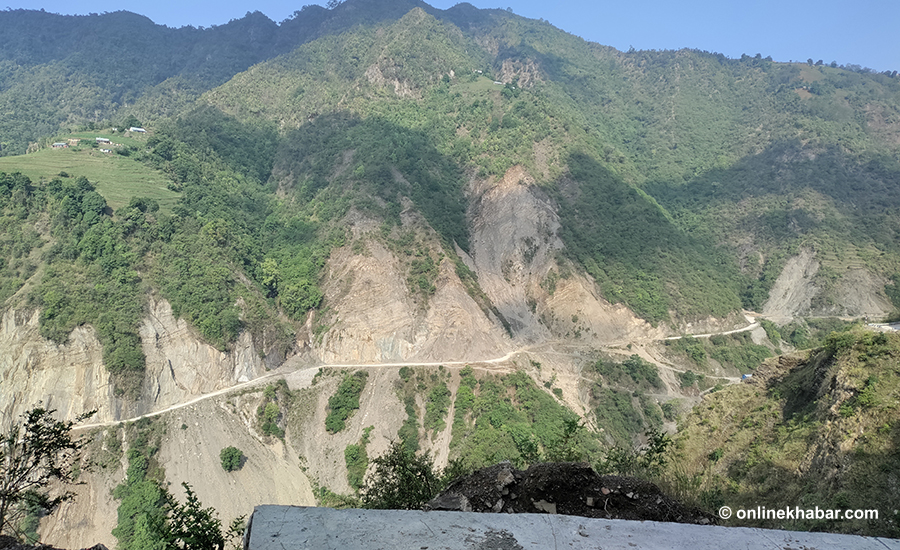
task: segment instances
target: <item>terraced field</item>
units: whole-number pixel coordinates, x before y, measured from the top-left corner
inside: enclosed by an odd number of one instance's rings
[[[99,137],[107,137],[114,143],[123,146],[135,146],[140,144],[140,138],[120,137],[106,133],[80,133],[58,137],[55,141],[65,142],[69,138],[82,140],[77,146],[60,149],[46,148],[25,155],[5,157],[0,157],[0,172],[21,172],[35,182],[46,181],[64,172],[73,177],[86,176],[114,210],[126,205],[132,197],[144,197],[156,200],[163,212],[169,212],[181,195],[168,189],[169,178],[164,174],[128,157],[113,153],[106,153],[87,144]],[[115,151],[115,144],[110,149]]]

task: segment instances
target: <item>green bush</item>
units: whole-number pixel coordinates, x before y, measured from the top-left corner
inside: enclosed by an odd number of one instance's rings
[[[328,399],[328,414],[325,420],[326,431],[333,434],[342,431],[346,426],[346,421],[360,405],[359,398],[364,388],[369,373],[363,371],[358,371],[350,375],[346,375],[340,384],[335,394]]]
[[[663,469],[670,460],[671,456],[669,449],[673,443],[670,437],[661,431],[651,428],[644,433],[648,443],[638,450],[629,445],[619,445],[609,449],[605,457],[599,460],[595,466],[598,473],[602,474],[613,474],[639,477],[645,479],[651,479],[659,477]]]
[[[660,407],[666,420],[671,421],[676,420],[678,413],[678,408],[672,401],[661,403]]]
[[[761,327],[765,330],[767,337],[774,346],[778,346],[781,341],[781,336],[776,324],[766,319],[760,319],[760,323]]]
[[[698,375],[689,369],[688,371],[682,373],[678,373],[677,375],[682,386],[683,387],[690,387],[696,382],[704,377],[704,375]]]
[[[692,336],[688,335],[676,340],[670,340],[666,342],[666,346],[671,346],[678,350],[683,352],[696,364],[701,366],[705,364],[707,358],[707,354],[703,342]]]
[[[362,491],[362,503],[364,508],[383,509],[418,509],[441,491],[445,485],[442,476],[435,470],[432,459],[427,453],[420,455],[405,450],[400,442],[394,442],[385,454],[372,460],[375,466],[374,474],[366,482]]]
[[[223,469],[228,472],[235,471],[241,468],[244,457],[243,452],[233,446],[229,446],[222,449],[220,453],[220,459]]]
[[[523,371],[497,378],[485,378],[478,382],[471,372],[466,371],[456,396],[451,445],[452,455],[461,457],[466,467],[473,469],[490,465],[503,460],[510,460],[520,468],[552,456],[584,456],[593,452],[593,435],[584,430],[577,430],[579,417],[543,390]]]
[[[449,410],[451,393],[445,383],[441,382],[429,393],[426,405],[426,410],[424,418],[424,427],[426,431],[441,432],[446,426],[445,418]]]
[[[603,376],[605,381],[621,386],[648,389],[654,388],[661,389],[665,387],[659,376],[657,366],[643,359],[639,355],[634,354],[621,363],[601,359],[592,364],[592,370]]]
[[[269,435],[281,438],[284,437],[284,430],[278,425],[278,421],[281,415],[281,411],[277,403],[273,401],[269,401],[264,405],[260,405],[257,410],[257,415],[260,422],[262,432],[266,435]]]
[[[365,474],[368,464],[367,445],[369,442],[371,432],[375,426],[370,426],[364,429],[361,439],[358,445],[351,444],[346,447],[344,452],[348,483],[354,490],[358,491],[362,488]]]

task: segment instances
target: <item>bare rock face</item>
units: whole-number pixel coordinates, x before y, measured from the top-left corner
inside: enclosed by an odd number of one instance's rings
[[[70,419],[86,411],[98,410],[90,422],[104,422],[156,411],[184,401],[188,398],[254,378],[265,370],[265,363],[255,348],[249,334],[243,334],[228,353],[222,352],[205,343],[190,329],[185,321],[175,318],[167,301],[151,299],[149,311],[139,330],[147,362],[142,394],[137,402],[127,403],[115,395],[114,386],[102,359],[102,347],[92,327],[84,325],[73,330],[65,344],[59,345],[43,338],[39,331],[39,311],[7,309],[0,320],[0,416],[12,419],[41,402],[48,408],[57,409],[59,418]]]
[[[828,305],[815,304],[816,299],[824,292],[821,282],[815,281],[821,265],[812,249],[802,249],[797,256],[789,258],[770,292],[770,296],[763,308],[763,315],[779,322],[789,322],[793,317],[809,315],[860,316],[883,317],[893,310],[892,305],[883,292],[886,281],[874,275],[864,268],[847,269],[842,275],[838,284],[828,292],[827,299]]]
[[[657,331],[623,306],[610,304],[599,295],[596,285],[590,278],[568,265],[560,265],[558,256],[564,245],[558,234],[561,227],[555,205],[541,190],[534,186],[534,180],[521,166],[511,167],[500,181],[474,180],[470,183],[472,228],[472,252],[470,261],[486,294],[510,324],[515,338],[528,343],[532,343],[553,338],[578,339],[595,344],[618,342]]]
[[[304,460],[305,474],[311,479],[339,494],[352,494],[353,490],[348,483],[344,454],[347,445],[358,445],[367,426],[375,426],[368,438],[367,453],[370,458],[383,455],[397,437],[398,431],[407,417],[404,405],[397,393],[395,384],[399,378],[397,366],[366,369],[368,376],[363,393],[360,397],[360,407],[347,420],[345,429],[333,434],[325,430],[325,422],[328,412],[328,400],[335,392],[342,378],[342,374],[321,376],[314,386],[307,384],[292,385],[292,389],[300,391],[299,406],[306,413],[290,426],[287,442]]]
[[[796,315],[802,312],[809,311],[812,299],[821,291],[813,282],[814,277],[819,270],[820,264],[815,258],[815,253],[809,249],[803,249],[799,255],[788,259],[781,273],[770,291],[769,298],[763,306],[763,313],[766,317],[782,319],[788,321]]]
[[[41,337],[39,330],[39,310],[6,309],[0,319],[0,417],[12,420],[41,401],[46,408],[58,409],[60,417],[72,418],[86,411],[98,409],[97,419],[106,420],[115,418],[118,412],[109,375],[102,363],[102,347],[92,327],[77,327],[64,345],[58,345]]]
[[[265,371],[265,363],[255,348],[249,333],[242,333],[229,352],[223,352],[203,342],[185,321],[174,317],[171,307],[166,300],[151,299],[148,316],[144,319],[139,330],[147,363],[141,404],[148,412],[183,402],[189,397],[223,388],[255,378]]]
[[[836,308],[837,315],[866,316],[876,318],[885,317],[893,310],[893,306],[884,293],[884,288],[887,281],[862,268],[848,270],[841,279],[837,293],[840,298]]]
[[[488,317],[466,290],[450,260],[445,258],[439,264],[435,291],[424,304],[412,294],[407,284],[405,269],[397,255],[376,238],[365,238],[375,227],[362,218],[354,223],[353,232],[365,240],[365,252],[354,252],[351,246],[332,252],[324,285],[325,302],[332,310],[319,322],[328,327],[314,345],[315,352],[324,363],[355,363],[421,361],[455,361],[479,360],[501,356],[512,348],[499,320]],[[404,214],[404,227],[425,236],[433,232],[416,214]]]
[[[334,309],[333,320],[316,347],[320,357],[326,363],[349,362],[398,361],[411,355],[415,334],[414,304],[405,286],[398,259],[377,241],[368,244],[369,255],[358,255],[345,248],[332,254],[328,264],[327,281],[323,287],[326,302]]]
[[[18,540],[10,536],[4,535],[0,535],[0,550],[58,550],[53,547],[43,544],[32,545],[20,543]],[[108,550],[106,546],[102,544],[97,544],[85,549],[83,550]]]

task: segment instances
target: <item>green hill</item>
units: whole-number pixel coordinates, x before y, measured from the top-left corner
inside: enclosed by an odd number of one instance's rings
[[[781,357],[758,368],[750,382],[712,393],[686,417],[675,438],[676,448],[668,475],[672,486],[697,499],[712,510],[727,504],[733,509],[782,508],[861,510],[878,509],[878,519],[845,521],[819,519],[740,521],[734,518],[728,525],[749,525],[768,528],[831,531],[891,537],[898,537],[898,492],[884,489],[895,485],[900,467],[900,421],[896,398],[900,382],[898,363],[900,340],[897,335],[859,331],[831,334],[824,347],[796,356]]]

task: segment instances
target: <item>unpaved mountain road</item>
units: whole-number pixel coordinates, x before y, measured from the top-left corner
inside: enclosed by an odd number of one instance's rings
[[[273,379],[282,378],[299,370],[327,368],[374,368],[416,366],[462,366],[469,365],[477,369],[508,371],[508,369],[489,369],[480,365],[488,365],[505,363],[517,355],[527,352],[532,349],[553,345],[552,341],[520,348],[509,352],[501,357],[479,361],[403,362],[377,363],[340,363],[304,366],[292,369],[289,359],[283,367],[252,380],[201,395],[184,402],[142,415],[126,419],[81,425],[71,428],[75,431],[106,427],[158,416],[195,404],[204,400],[254,387]],[[737,329],[715,333],[691,335],[696,338],[703,338],[718,335],[724,335],[753,330],[761,325],[754,318],[746,316],[750,325]],[[659,364],[662,368],[678,372],[685,372],[666,364]],[[726,377],[716,377],[729,380],[732,384],[740,382],[740,378]],[[685,336],[666,337],[665,340],[677,340]]]
[[[304,369],[310,370],[324,368],[374,368],[416,366],[461,366],[470,365],[476,369],[508,371],[510,369],[489,369],[480,365],[504,363],[520,353],[525,352],[525,347],[512,351],[501,357],[478,361],[408,362],[374,363],[338,363],[306,366],[290,370],[289,366],[283,367],[276,371],[271,372],[249,381],[240,383],[215,391],[203,394],[187,401],[145,414],[127,419],[88,424],[72,427],[73,431],[104,427],[135,421],[145,418],[150,418],[190,406],[204,400],[254,387],[270,380],[285,376]]]
[[[695,338],[706,338],[719,335],[726,335],[749,331],[751,331],[761,326],[759,322],[753,322],[752,324],[742,328],[733,330],[713,333],[701,334],[696,334],[668,337],[664,339],[668,341],[681,339],[688,336]]]

